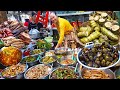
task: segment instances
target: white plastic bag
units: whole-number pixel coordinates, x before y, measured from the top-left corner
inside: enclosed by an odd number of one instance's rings
[[[33,39],[35,39],[40,37],[40,32],[36,29],[31,29],[29,32],[30,37]]]

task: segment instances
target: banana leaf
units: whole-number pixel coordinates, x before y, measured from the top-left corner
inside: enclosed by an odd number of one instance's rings
[[[110,31],[105,28],[106,27],[101,27],[101,32],[105,35],[110,39],[114,41],[118,40],[118,36],[114,34]]]
[[[83,37],[91,35],[89,34],[94,30],[89,26],[85,27],[81,27],[80,29],[80,31],[77,35],[79,36],[77,37]]]
[[[82,32],[87,30],[87,27],[80,27],[79,32]]]
[[[86,36],[86,32],[80,32],[76,35],[79,37],[85,37]]]
[[[100,31],[100,26],[99,25],[95,27],[94,30],[96,31]]]
[[[79,40],[83,43],[84,43],[84,44],[89,42],[88,38],[86,37],[83,38]]]
[[[92,28],[96,27],[98,24],[93,20],[89,22],[91,23],[90,24]]]
[[[87,37],[89,41],[95,40],[95,39],[99,38],[100,34],[101,36],[100,32],[96,31],[92,33]]]

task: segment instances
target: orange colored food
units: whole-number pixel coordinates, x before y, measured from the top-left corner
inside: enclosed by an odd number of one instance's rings
[[[88,79],[110,79],[110,76],[108,74],[101,70],[85,70],[83,73],[83,78]]]
[[[76,62],[74,60],[68,59],[66,60],[62,60],[60,63],[64,65],[74,64]]]
[[[4,47],[1,49],[0,56],[0,61],[3,65],[7,66],[14,65],[18,63],[19,63],[22,58],[22,53],[18,48],[12,47]]]

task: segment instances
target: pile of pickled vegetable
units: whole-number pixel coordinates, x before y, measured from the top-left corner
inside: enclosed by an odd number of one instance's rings
[[[80,77],[75,73],[73,69],[69,68],[59,68],[55,70],[51,75],[51,79],[76,79]]]
[[[37,54],[39,54],[45,51],[41,49],[35,49],[32,51],[32,55]]]
[[[50,56],[47,56],[43,58],[42,61],[44,64],[48,64],[54,62],[56,60],[54,58]]]
[[[33,56],[29,56],[25,58],[20,62],[24,63],[29,62],[34,62],[36,59],[37,58]]]
[[[85,65],[89,66],[90,67],[96,67],[94,68],[104,67],[112,65],[117,62],[119,57],[118,50],[110,45],[106,43],[101,43],[103,44],[97,44],[92,47],[94,48],[83,48],[82,53],[79,57],[79,59],[81,62],[82,63]]]

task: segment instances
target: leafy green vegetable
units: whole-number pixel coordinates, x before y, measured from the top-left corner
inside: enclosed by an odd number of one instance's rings
[[[51,46],[52,47],[51,43],[46,42],[48,41],[42,40],[38,40],[37,43],[37,45],[39,49],[43,49],[50,50]]]
[[[36,58],[31,56],[27,57],[22,60],[23,63],[28,62],[32,62],[36,60]]]

